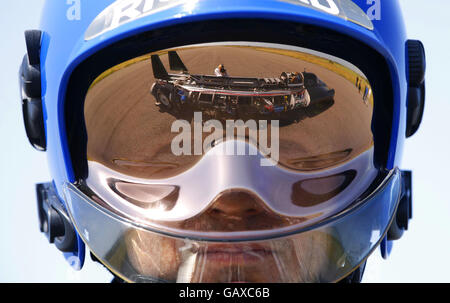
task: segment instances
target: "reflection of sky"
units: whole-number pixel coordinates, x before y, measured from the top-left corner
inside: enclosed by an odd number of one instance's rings
[[[357,67],[349,62],[334,56],[330,55],[317,51],[301,47],[292,46],[280,44],[270,43],[246,42],[224,42],[219,45],[238,45],[254,47],[260,47],[264,48],[265,47],[269,48],[282,49],[291,51],[295,51],[312,55],[329,60],[334,61],[348,68],[363,77],[366,78],[362,71]],[[196,47],[217,45],[217,43],[202,43],[204,44],[189,45],[185,47]]]
[[[450,205],[446,190],[448,186],[446,172],[450,167],[448,157],[450,142],[447,132],[450,103],[446,94],[447,76],[450,64],[447,59],[450,48],[444,23],[450,8],[450,2],[443,0],[427,1],[427,10],[423,10],[423,2],[418,0],[399,0],[403,7],[410,37],[420,39],[425,43],[428,59],[427,82],[427,107],[422,127],[418,133],[406,143],[402,168],[414,170],[414,219],[404,238],[395,245],[389,261],[382,261],[377,250],[368,263],[365,282],[426,282],[433,281],[448,282],[450,246],[448,242],[450,235]],[[25,50],[23,35],[25,29],[37,28],[39,19],[37,15],[43,4],[43,0],[4,1],[0,15],[1,35],[5,46],[0,48],[1,68],[0,74],[2,110],[0,122],[0,137],[2,144],[0,152],[0,190],[2,197],[0,204],[0,226],[2,242],[0,257],[0,282],[49,282],[108,281],[111,277],[101,266],[91,262],[88,255],[85,269],[80,274],[71,271],[56,248],[48,244],[44,236],[39,233],[34,188],[35,183],[50,180],[45,154],[34,151],[27,142],[23,126],[16,78],[18,67]]]

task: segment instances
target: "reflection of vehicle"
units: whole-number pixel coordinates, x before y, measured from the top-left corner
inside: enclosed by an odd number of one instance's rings
[[[335,90],[328,88],[328,86],[314,74],[305,71],[303,73],[305,85],[312,101],[312,102],[317,103],[321,102],[330,101],[334,99],[335,94]]]
[[[153,70],[156,81],[153,85],[151,91],[159,103],[168,108],[180,107],[186,104],[204,110],[211,110],[217,113],[247,115],[266,115],[287,112],[304,107],[308,107],[314,99],[310,97],[312,91],[315,99],[319,100],[334,97],[334,90],[330,90],[312,73],[283,73],[277,78],[253,78],[231,77],[221,77],[202,75],[192,75],[188,73],[187,69],[176,52],[170,50],[169,55],[170,69],[183,73],[178,74],[168,74],[158,55],[151,56]],[[306,86],[305,80],[309,80]]]

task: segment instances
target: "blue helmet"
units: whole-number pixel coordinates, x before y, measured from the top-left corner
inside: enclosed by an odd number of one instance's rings
[[[23,115],[29,141],[37,149],[48,153],[52,182],[36,185],[41,229],[77,270],[82,268],[87,246],[94,257],[120,279],[131,282],[311,282],[360,281],[367,258],[378,246],[386,259],[394,240],[400,239],[412,216],[411,172],[399,170],[404,140],[416,132],[422,119],[425,95],[425,53],[421,41],[407,40],[401,11],[396,1],[334,0],[229,0],[100,0],[96,1],[46,1],[40,29],[26,31],[27,52],[20,70]]]

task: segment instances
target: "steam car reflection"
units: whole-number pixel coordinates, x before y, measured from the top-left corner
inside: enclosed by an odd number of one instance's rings
[[[189,108],[207,113],[216,118],[225,117],[245,117],[260,118],[269,117],[273,119],[286,118],[292,113],[320,102],[333,103],[335,91],[331,89],[313,73],[305,72],[284,72],[277,78],[254,78],[232,77],[226,76],[222,77],[206,75],[196,75],[190,74],[178,54],[174,51],[168,51],[170,70],[182,72],[178,74],[169,74],[158,55],[151,55],[153,71],[156,81],[152,87],[151,92],[156,99],[158,105],[168,110],[181,110]]]

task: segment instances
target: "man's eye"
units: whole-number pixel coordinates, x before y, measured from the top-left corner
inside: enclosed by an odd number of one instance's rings
[[[179,186],[163,185],[158,185],[138,184],[115,180],[111,180],[109,183],[112,190],[121,197],[131,203],[141,208],[151,210],[157,210],[170,211],[175,205],[179,195]]]
[[[350,170],[339,174],[320,178],[316,178],[299,181],[293,185],[292,196],[291,196],[293,204],[304,207],[311,207],[329,201],[344,191],[354,180],[357,174],[355,170]]]

